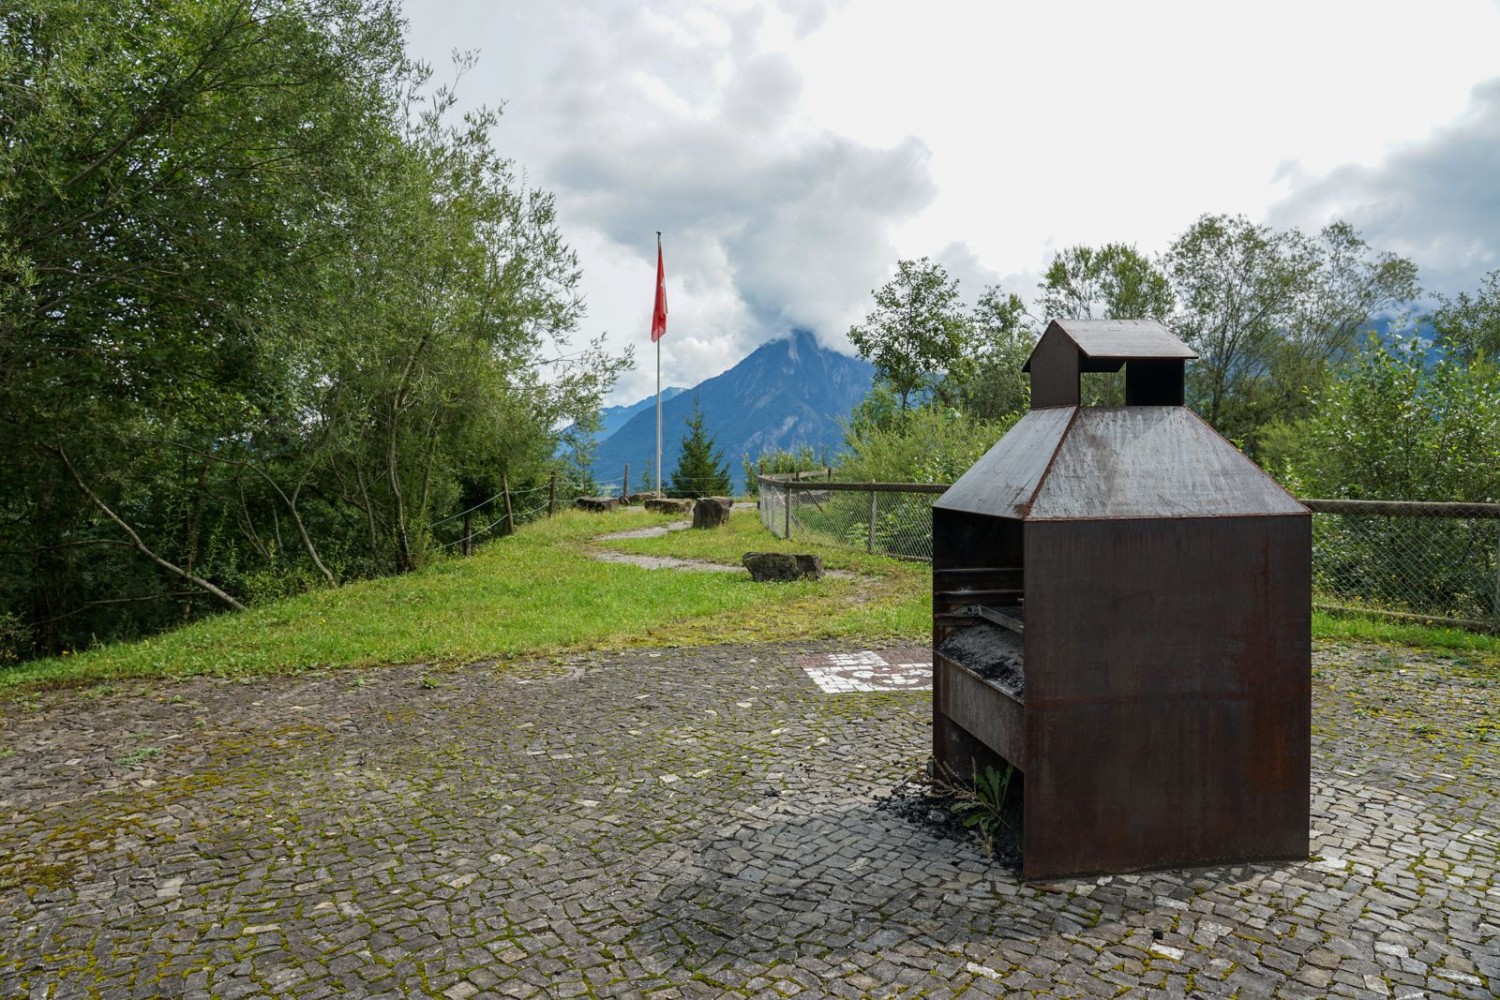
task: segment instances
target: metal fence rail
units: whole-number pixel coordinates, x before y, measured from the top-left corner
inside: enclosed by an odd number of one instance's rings
[[[1301,502],[1312,511],[1314,606],[1326,610],[1359,612],[1395,618],[1500,632],[1500,504],[1305,499]],[[841,483],[787,476],[762,476],[758,478],[760,516],[765,527],[778,537],[808,537],[908,559],[931,560],[932,551],[931,506],[949,484]]]
[[[1500,504],[1480,504],[1308,499],[1302,501],[1313,513],[1313,554],[1314,606],[1327,610],[1372,613],[1390,617],[1500,632]]]

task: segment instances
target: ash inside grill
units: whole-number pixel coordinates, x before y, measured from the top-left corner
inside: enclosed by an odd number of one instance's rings
[[[1024,698],[1025,680],[1023,665],[1023,637],[1012,630],[984,620],[973,625],[952,631],[939,646],[939,651],[1020,700]]]

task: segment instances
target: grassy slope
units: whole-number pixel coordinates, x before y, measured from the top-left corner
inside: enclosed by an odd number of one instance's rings
[[[456,663],[479,659],[546,655],[575,650],[827,638],[928,640],[931,631],[929,567],[801,541],[783,542],[766,533],[753,513],[740,510],[721,531],[675,531],[661,538],[593,542],[602,533],[664,523],[662,516],[631,510],[611,515],[565,514],[488,545],[472,558],[444,560],[422,572],[317,591],[236,614],[226,614],[152,638],[0,670],[0,693],[56,684],[82,684],[124,677],[239,676],[410,662]],[[585,555],[589,547],[737,564],[746,550],[818,551],[829,568],[852,571],[856,578],[774,585],[753,585],[745,574],[690,573],[599,562]],[[1466,651],[1500,663],[1500,637],[1318,613],[1314,618],[1314,636],[1323,640],[1376,642]]]
[[[791,545],[768,536],[753,513],[739,510],[722,530],[673,532],[662,538],[603,542],[591,541],[599,533],[664,523],[662,516],[632,510],[612,515],[565,514],[483,547],[474,557],[447,559],[421,572],[312,592],[237,614],[223,615],[151,638],[0,670],[0,690],[121,678],[205,674],[238,676],[385,663],[436,662],[542,655],[572,650],[837,637],[926,639],[931,622],[927,567],[799,542]],[[745,550],[819,551],[828,567],[856,571],[858,577],[774,585],[754,585],[746,575],[653,570],[592,560],[584,553],[592,546],[737,564]]]

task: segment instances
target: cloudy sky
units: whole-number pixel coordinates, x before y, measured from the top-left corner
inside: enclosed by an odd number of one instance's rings
[[[463,101],[505,106],[495,145],[524,169],[528,183],[556,194],[562,232],[581,257],[589,314],[584,331],[637,345],[637,370],[623,380],[612,402],[629,402],[655,389],[649,330],[657,230],[664,231],[670,315],[662,356],[664,384],[690,385],[730,367],[758,344],[804,326],[839,349],[901,257],[929,256],[944,262],[969,298],[994,282],[1029,299],[1051,256],[1070,245],[1125,241],[1154,256],[1202,213],[1241,213],[1258,222],[1315,229],[1334,217],[1350,220],[1376,246],[1413,256],[1430,289],[1467,290],[1500,264],[1500,0],[1257,0],[1256,4],[1091,0],[498,0],[406,0],[410,50],[448,80],[453,50],[478,50],[479,63],[458,82]]]

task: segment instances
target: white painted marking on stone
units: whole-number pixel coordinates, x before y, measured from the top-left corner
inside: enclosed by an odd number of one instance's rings
[[[889,663],[876,652],[864,651],[859,653],[828,654],[803,662],[802,668],[824,693],[841,693],[863,691],[927,690],[931,687],[931,663]]]
[[[242,933],[244,936],[279,931],[280,927],[280,923],[270,923],[272,924],[253,925],[247,926]]]
[[[1150,947],[1151,952],[1173,961],[1182,961],[1185,952],[1181,949],[1155,942]]]
[[[1002,978],[1001,973],[994,969],[968,960],[965,967],[968,972],[972,974],[982,976],[994,981],[998,981]]]
[[[660,776],[661,782],[669,784],[674,783],[680,780],[679,776],[675,774],[664,774]]]

